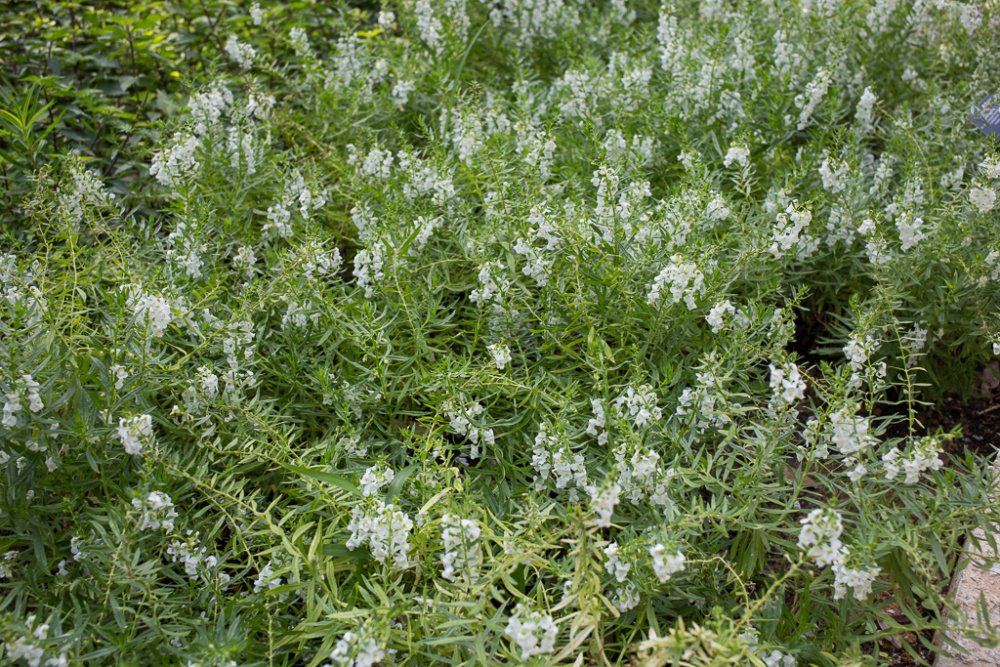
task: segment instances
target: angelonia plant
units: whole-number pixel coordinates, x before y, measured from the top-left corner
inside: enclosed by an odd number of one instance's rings
[[[733,1],[417,0],[338,8],[310,22],[282,2],[229,3],[212,20],[214,60],[194,74],[183,114],[160,124],[154,142],[127,147],[149,167],[142,179],[112,183],[77,154],[58,155],[34,174],[0,254],[0,585],[3,655],[15,665],[262,665],[599,664],[807,666],[883,664],[894,640],[915,657],[946,623],[987,639],[998,637],[978,619],[957,617],[946,591],[963,542],[998,509],[989,464],[918,421],[918,411],[946,392],[968,393],[978,370],[999,353],[1000,152],[967,118],[1000,78],[1000,15],[992,4],[968,1]]]

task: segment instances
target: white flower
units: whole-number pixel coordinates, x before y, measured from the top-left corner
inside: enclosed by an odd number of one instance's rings
[[[271,559],[259,573],[258,577],[254,583],[254,593],[257,594],[264,590],[271,590],[278,587],[282,584],[282,578],[273,576],[275,573],[273,567],[274,562]]]
[[[611,523],[611,518],[615,507],[619,502],[622,489],[617,482],[606,484],[602,487],[598,487],[594,485],[587,486],[586,490],[592,499],[591,508],[598,516],[593,525],[599,527],[610,527]]]
[[[570,489],[569,500],[574,503],[578,498],[577,488],[587,488],[587,476],[583,454],[574,453],[554,435],[548,434],[546,424],[542,423],[534,441],[535,445],[532,458],[533,465],[537,472],[533,481],[537,492],[541,492],[551,471],[555,480],[555,488],[560,489],[567,488],[572,482],[576,488]]]
[[[877,442],[876,438],[869,433],[870,425],[869,418],[854,415],[851,407],[844,407],[830,415],[830,420],[827,425],[827,432],[833,443],[844,456],[851,456],[868,447],[874,446]]]
[[[415,90],[416,84],[412,79],[398,79],[392,88],[391,95],[394,103],[398,110],[403,110],[409,98],[409,95]]]
[[[370,299],[374,295],[378,282],[385,277],[384,269],[386,258],[386,248],[382,242],[377,242],[369,249],[361,250],[355,257],[355,262],[354,274],[357,280],[357,285],[365,290],[365,297]]]
[[[470,421],[483,413],[484,409],[482,405],[477,402],[467,409],[456,405],[453,401],[449,400],[442,405],[442,409],[449,418],[452,430],[459,434],[467,437],[473,446],[471,452],[473,458],[478,458],[479,453],[478,444],[481,440],[492,447],[495,441],[494,429],[485,429],[474,424]]]
[[[1000,178],[1000,159],[988,159],[980,164],[983,174],[987,179],[992,180]]]
[[[442,24],[434,14],[434,10],[429,0],[417,0],[414,9],[417,19],[417,27],[421,38],[431,49],[440,54],[442,48],[440,44],[442,27]]]
[[[649,287],[650,291],[647,297],[647,302],[651,305],[658,305],[663,297],[661,293],[665,289],[669,290],[670,295],[668,303],[672,304],[683,300],[690,310],[694,310],[696,306],[696,296],[704,291],[704,276],[695,263],[685,263],[680,255],[672,255],[669,263],[658,275]]]
[[[255,270],[254,266],[257,260],[253,248],[248,245],[241,246],[233,260],[235,266],[243,271],[247,280],[252,280],[255,276]]]
[[[587,434],[594,436],[598,438],[598,444],[603,446],[607,443],[608,435],[606,431],[606,416],[603,399],[591,399],[592,410],[595,416],[588,421]]]
[[[774,650],[769,654],[761,654],[766,666],[769,667],[797,667],[797,661],[793,656],[782,654],[780,651]]]
[[[622,613],[626,612],[636,607],[641,600],[640,594],[635,585],[630,580],[622,586],[615,588],[615,597],[612,602],[618,611]]]
[[[119,438],[127,453],[136,456],[141,455],[145,446],[153,444],[152,418],[147,414],[135,416],[127,419],[121,417],[117,431]]]
[[[253,65],[254,60],[256,56],[256,51],[251,45],[240,42],[235,35],[230,35],[225,45],[225,49],[228,55],[244,70],[249,70]]]
[[[916,484],[919,480],[920,473],[929,470],[938,471],[944,463],[939,457],[941,450],[941,444],[939,439],[933,436],[927,436],[917,441],[909,450],[901,454],[898,449],[892,449],[882,457],[886,472],[885,479],[893,481],[902,468],[906,475],[904,484]]]
[[[859,132],[862,134],[868,134],[873,130],[872,113],[877,98],[868,86],[866,87],[857,106],[855,118],[858,125]]]
[[[746,167],[750,153],[749,148],[737,146],[731,146],[728,150],[723,162],[724,167],[728,168],[733,162],[737,162],[742,167]]]
[[[799,546],[807,550],[807,556],[816,560],[817,564],[821,567],[831,564],[837,559],[841,551],[842,544],[839,538],[843,531],[843,524],[841,516],[833,510],[827,509],[815,509],[799,522],[802,524],[799,537]]]
[[[501,299],[510,286],[510,281],[505,275],[503,267],[498,261],[489,261],[481,267],[478,276],[482,288],[471,291],[470,300],[476,303],[487,303]]]
[[[188,104],[191,116],[195,122],[194,129],[195,135],[204,136],[210,128],[218,127],[223,115],[229,111],[234,99],[232,93],[222,80],[215,80],[200,91],[191,95]]]
[[[70,169],[73,181],[70,187],[59,191],[59,212],[72,224],[80,223],[84,210],[84,204],[99,205],[110,208],[114,199],[114,195],[107,191],[96,171],[88,170],[77,162],[70,163]]]
[[[445,526],[442,532],[445,552],[440,558],[444,569],[441,576],[452,582],[456,581],[456,573],[464,578],[476,578],[479,565],[482,561],[482,555],[478,542],[482,530],[474,519],[462,519],[450,514],[445,514],[442,518],[442,522]]]
[[[226,145],[230,155],[230,164],[233,169],[238,171],[242,168],[245,175],[252,175],[256,173],[258,156],[254,149],[254,135],[252,131],[241,132],[237,127],[231,127],[228,132]]]
[[[14,390],[5,394],[5,403],[3,409],[3,418],[1,423],[10,428],[17,426],[17,416],[23,408],[23,401],[27,398],[29,410],[36,413],[43,409],[44,405],[40,395],[41,386],[38,382],[34,381],[31,375],[22,373],[16,381]]]
[[[172,304],[168,299],[145,292],[140,285],[126,285],[121,288],[127,295],[127,304],[133,309],[136,322],[145,325],[148,335],[154,338],[160,338],[178,314],[182,319],[186,314],[185,309],[178,305]]]
[[[513,614],[508,621],[505,632],[521,650],[520,660],[526,660],[532,656],[553,652],[558,629],[551,614],[542,615],[539,611],[531,611],[522,603],[518,603]]]
[[[725,317],[727,313],[734,314],[736,310],[730,301],[726,300],[715,305],[706,317],[706,321],[710,324],[713,333],[717,333],[724,325]]]
[[[374,630],[370,621],[365,623],[359,628],[357,633],[350,631],[346,632],[337,642],[330,656],[332,663],[328,663],[322,667],[371,667],[385,658],[386,653],[379,645],[374,636]]]
[[[408,559],[408,538],[414,523],[404,512],[394,509],[393,504],[385,505],[380,499],[376,499],[367,509],[357,505],[352,511],[352,519],[348,526],[351,536],[345,545],[350,551],[361,545],[367,543],[373,557],[380,562],[384,562],[391,555],[396,566],[400,568],[408,568],[411,564]]]
[[[262,22],[263,18],[263,12],[258,2],[254,1],[252,4],[249,12],[254,26],[260,26]]]
[[[506,345],[492,344],[487,347],[494,358],[496,368],[502,372],[507,364],[511,362],[510,348]]]
[[[832,78],[829,72],[824,69],[820,69],[813,80],[808,84],[804,93],[796,96],[795,103],[801,110],[797,125],[797,130],[802,131],[809,125],[813,112],[826,95]]]
[[[608,573],[614,575],[617,582],[621,583],[625,582],[632,565],[626,562],[624,563],[619,559],[618,554],[619,548],[616,542],[613,542],[604,549],[607,560],[605,563],[605,568]]]
[[[624,393],[615,400],[614,405],[615,413],[621,418],[631,418],[637,428],[643,428],[662,418],[662,409],[657,406],[658,397],[651,385],[642,385],[637,389],[629,385]]]
[[[123,388],[124,382],[128,377],[128,371],[123,365],[112,365],[109,370],[112,375],[115,376],[116,380],[114,384],[114,387],[119,390]]]
[[[661,583],[665,583],[672,575],[685,569],[685,556],[680,551],[670,554],[666,552],[666,547],[662,544],[657,544],[649,549],[649,553],[653,560],[652,566],[655,573]]]
[[[360,458],[365,456],[367,453],[367,447],[361,444],[359,435],[348,435],[343,437],[338,440],[338,447],[342,449],[351,456]],[[331,398],[331,405],[332,403],[332,396]]]
[[[771,373],[770,385],[774,394],[773,400],[778,407],[787,406],[804,399],[806,384],[802,378],[796,364],[791,363],[781,368],[776,368],[772,363],[769,367]]]
[[[772,229],[773,241],[770,251],[775,258],[780,258],[795,245],[800,242],[800,234],[812,222],[812,213],[805,209],[797,209],[797,201],[788,204],[785,211],[776,215],[776,223]]]
[[[132,505],[138,510],[142,512],[142,520],[140,526],[140,530],[150,529],[155,530],[162,528],[165,533],[174,529],[174,519],[178,517],[170,496],[164,493],[153,491],[145,499],[133,498]]]
[[[163,185],[169,188],[174,188],[181,180],[195,172],[198,168],[197,152],[201,145],[200,140],[194,136],[185,136],[180,133],[175,133],[169,146],[154,155],[149,171],[150,175],[154,177]]]
[[[990,188],[977,187],[970,190],[969,195],[970,202],[974,205],[979,212],[984,214],[989,212],[994,206],[996,199],[996,194],[994,190]]]
[[[289,37],[296,55],[302,59],[308,59],[312,57],[311,47],[307,36],[304,29],[300,27],[294,27],[289,32]]]
[[[897,219],[895,224],[899,232],[901,243],[901,250],[906,251],[915,246],[926,235],[919,230],[923,223],[923,219],[909,215],[901,215]]]
[[[846,184],[845,180],[848,173],[848,165],[840,163],[835,170],[831,168],[831,164],[829,159],[825,159],[819,169],[823,184],[824,189],[834,194],[841,192],[845,189]]]
[[[380,492],[381,488],[390,482],[393,476],[392,470],[386,467],[372,466],[367,469],[359,481],[363,496],[372,496],[376,495]]]

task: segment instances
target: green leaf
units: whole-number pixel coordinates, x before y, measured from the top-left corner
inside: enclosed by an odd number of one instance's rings
[[[385,502],[388,504],[402,490],[402,486],[419,466],[418,464],[412,464],[397,472],[388,487]]]
[[[336,486],[356,496],[361,497],[360,490],[349,480],[341,476],[330,473],[313,470],[281,463],[280,465],[288,470],[312,479]]]
[[[372,560],[372,557],[368,549],[361,547],[356,548],[352,550],[348,548],[345,544],[335,544],[324,545],[322,549],[322,553],[324,557],[356,559],[363,561]]]

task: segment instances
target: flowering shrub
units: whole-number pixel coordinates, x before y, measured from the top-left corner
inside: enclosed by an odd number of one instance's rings
[[[966,118],[999,75],[1000,14],[972,1],[751,3],[540,0],[419,0],[364,8],[215,3],[202,45],[213,66],[184,72],[192,90],[176,110],[117,147],[131,162],[129,179],[75,155],[43,155],[3,115],[3,151],[32,150],[16,166],[33,187],[8,190],[10,225],[0,243],[0,512],[3,655],[16,664],[307,664],[673,663],[780,665],[881,664],[879,640],[931,636],[952,604],[943,593],[963,540],[999,509],[985,460],[944,451],[955,433],[927,433],[916,419],[920,405],[967,382],[1000,348],[1000,234],[996,233],[1000,154]],[[970,619],[963,630],[993,636]]]

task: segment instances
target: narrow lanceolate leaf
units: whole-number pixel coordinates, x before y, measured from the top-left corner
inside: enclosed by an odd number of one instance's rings
[[[356,496],[361,496],[360,491],[354,483],[344,477],[323,471],[319,471],[301,467],[285,464],[280,464],[286,469],[308,478],[335,486]]]

